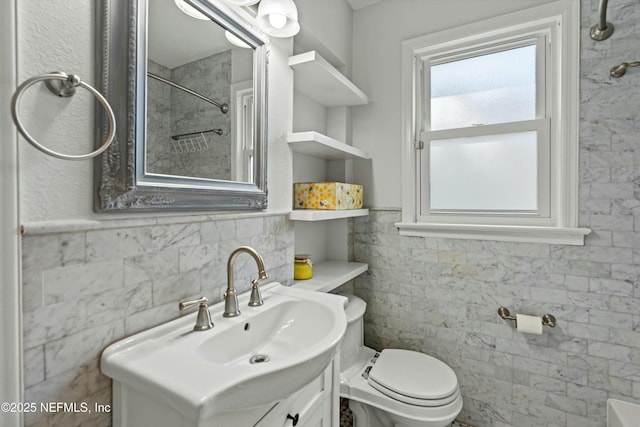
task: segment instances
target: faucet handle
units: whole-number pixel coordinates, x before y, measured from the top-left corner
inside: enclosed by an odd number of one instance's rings
[[[180,311],[188,310],[196,305],[203,304],[207,305],[208,301],[209,300],[205,297],[203,296],[196,300],[193,300],[183,301],[179,303],[179,307]]]
[[[259,284],[266,279],[266,275],[264,279],[254,279],[252,282],[252,287],[251,291],[250,298],[248,305],[252,307],[260,306],[264,304],[261,296],[261,292],[259,288]]]
[[[214,326],[211,320],[211,318],[207,303],[208,303],[208,299],[204,296],[196,300],[191,300],[178,303],[180,311],[188,310],[196,305],[199,305],[199,309],[197,317],[196,324],[193,329],[196,331],[202,331],[210,329]]]

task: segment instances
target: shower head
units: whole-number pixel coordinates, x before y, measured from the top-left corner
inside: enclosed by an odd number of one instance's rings
[[[640,66],[640,61],[634,61],[636,62],[628,63],[624,62],[610,69],[610,76],[612,77],[619,78],[625,75],[627,68],[632,67],[636,67]]]

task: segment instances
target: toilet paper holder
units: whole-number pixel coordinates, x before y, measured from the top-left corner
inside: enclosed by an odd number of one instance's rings
[[[555,327],[556,323],[556,317],[550,314],[544,314],[542,317],[542,322],[543,326]],[[498,309],[498,313],[503,319],[516,321],[516,317],[510,314],[510,311],[505,307],[501,307]]]

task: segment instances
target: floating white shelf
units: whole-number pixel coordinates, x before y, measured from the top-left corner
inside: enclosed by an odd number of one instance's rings
[[[369,214],[369,209],[339,210],[325,210],[303,209],[293,209],[290,214],[290,220],[301,221],[321,221],[354,217],[365,216]]]
[[[289,65],[294,71],[294,88],[300,92],[313,99],[325,107],[362,105],[368,103],[368,97],[346,77],[315,51],[311,51],[289,57]]]
[[[364,263],[340,261],[327,261],[319,263],[313,265],[313,278],[306,280],[302,280],[294,281],[294,286],[299,288],[322,292],[328,292],[353,279],[368,270],[368,265]]]
[[[362,150],[339,141],[314,131],[289,133],[287,140],[294,152],[330,160],[345,159],[370,159],[368,153]]]

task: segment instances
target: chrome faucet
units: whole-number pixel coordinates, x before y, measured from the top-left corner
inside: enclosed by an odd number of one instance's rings
[[[210,311],[209,313],[207,302],[208,304],[208,299],[204,296],[197,300],[185,301],[179,303],[179,307],[180,311],[188,310],[193,307],[197,304],[199,305],[199,309],[196,321],[196,324],[193,329],[196,331],[202,331],[210,329],[214,326],[211,320]]]
[[[265,269],[263,260],[256,250],[247,246],[241,246],[233,251],[228,259],[227,268],[228,286],[224,295],[225,303],[225,310],[222,317],[234,317],[240,314],[233,277],[233,264],[238,255],[242,253],[246,253],[252,256],[257,263],[259,278],[252,281],[252,288],[249,302],[249,306],[259,306],[263,304],[259,287],[260,282],[268,278]]]

